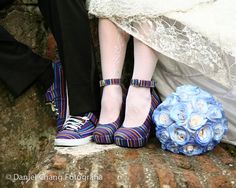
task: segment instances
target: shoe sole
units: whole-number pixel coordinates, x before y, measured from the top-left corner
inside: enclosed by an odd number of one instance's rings
[[[54,146],[78,146],[87,144],[92,141],[93,136],[88,136],[88,137],[80,139],[55,139],[54,144]]]
[[[147,144],[149,136],[148,136],[144,138],[140,138],[136,140],[126,139],[119,138],[115,138],[114,141],[117,146],[129,148],[139,148],[143,147]]]
[[[101,136],[95,135],[94,134],[93,139],[96,143],[97,144],[113,144],[114,142],[114,136],[108,136],[110,135]]]

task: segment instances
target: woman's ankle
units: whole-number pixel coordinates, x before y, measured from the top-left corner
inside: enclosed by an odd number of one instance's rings
[[[150,88],[144,88],[132,86],[130,86],[127,97],[126,102],[126,110],[124,124],[125,127],[135,127],[140,125],[144,122],[148,115],[151,107],[151,95]]]
[[[151,92],[150,88],[141,87],[137,87],[130,85],[128,92],[128,95],[134,96],[133,95],[136,97],[137,96],[143,97],[141,98],[145,97],[143,98],[149,97],[151,96]]]
[[[120,85],[110,85],[105,87],[104,87],[101,104],[101,112],[99,122],[103,124],[108,123],[115,121],[118,117],[119,116],[122,104],[122,89]]]

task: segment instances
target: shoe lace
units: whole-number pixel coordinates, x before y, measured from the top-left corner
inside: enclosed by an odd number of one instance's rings
[[[55,100],[52,100],[54,101],[48,102],[45,104],[50,106],[51,110],[55,115],[56,116],[57,116],[59,115],[59,111],[56,105],[56,104]]]
[[[66,120],[63,126],[64,129],[69,130],[75,131],[75,130],[77,131],[78,129],[82,129],[80,128],[90,119],[86,116],[82,117],[78,116],[69,116]]]

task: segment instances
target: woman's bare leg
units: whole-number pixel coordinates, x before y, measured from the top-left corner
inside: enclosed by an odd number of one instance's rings
[[[128,95],[126,101],[126,110],[124,124],[125,127],[134,127],[142,125],[147,117],[151,106],[151,95],[150,90],[149,88],[145,88],[130,86],[129,88]],[[154,50],[149,47],[140,41],[134,38],[134,70],[132,78],[134,79],[147,80],[151,80],[155,69],[156,64],[158,60],[158,57]]]
[[[122,71],[124,63],[125,55],[126,51],[127,43],[129,39],[129,35],[121,30],[114,24],[110,20],[106,19],[99,19],[99,35],[100,45],[101,57],[102,75],[103,79],[108,79],[121,78]],[[122,88],[118,85],[110,85],[105,87],[104,86],[102,97],[101,106],[101,110],[99,122],[102,124],[114,122],[118,117],[120,112],[122,101]]]

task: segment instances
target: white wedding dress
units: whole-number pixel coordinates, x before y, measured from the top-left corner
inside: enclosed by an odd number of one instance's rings
[[[208,91],[219,99],[223,104],[230,123],[229,128],[229,134],[223,140],[236,146],[236,48],[236,0],[88,0],[87,5],[89,13],[98,17],[108,18],[121,28],[146,44],[158,52],[160,61],[153,77],[159,81],[158,88],[163,99],[174,90],[179,85],[190,83],[199,86]]]

